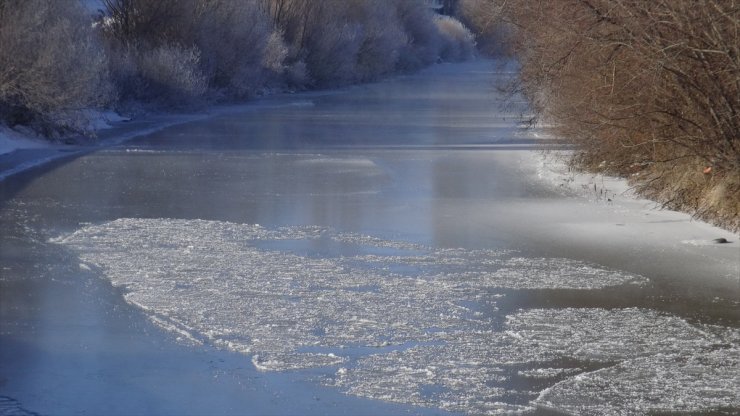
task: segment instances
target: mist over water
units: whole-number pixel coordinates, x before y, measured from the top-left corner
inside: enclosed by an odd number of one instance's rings
[[[740,337],[735,293],[707,283],[697,290],[691,279],[695,265],[677,266],[623,246],[582,250],[566,238],[556,240],[536,210],[581,211],[584,202],[570,199],[538,177],[532,159],[539,139],[518,128],[516,113],[502,112],[493,81],[511,76],[507,69],[486,61],[459,65],[442,65],[416,75],[335,92],[273,98],[249,108],[174,127],[3,184],[0,223],[4,228],[0,244],[1,362],[7,382],[0,385],[0,395],[31,411],[50,412],[56,405],[70,412],[111,410],[123,396],[147,398],[150,407],[130,403],[108,413],[295,413],[322,414],[364,409],[369,413],[504,413],[643,414],[649,412],[705,411],[740,408]],[[211,396],[203,408],[189,408],[183,399],[191,389]],[[178,351],[171,366],[157,365],[154,351]],[[106,400],[73,400],[70,395],[93,388]],[[294,398],[259,401],[264,392]],[[54,392],[49,399],[38,399],[41,389]],[[170,379],[167,390],[154,385]]]

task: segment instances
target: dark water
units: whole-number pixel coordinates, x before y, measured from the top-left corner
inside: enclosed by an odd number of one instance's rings
[[[337,92],[274,98],[239,111],[162,130],[120,146],[53,163],[0,182],[0,391],[0,413],[82,414],[322,414],[479,413],[512,410],[542,414],[575,411],[581,404],[591,406],[590,414],[642,414],[647,409],[658,411],[733,411],[740,399],[729,387],[740,381],[738,358],[739,286],[721,274],[697,282],[697,274],[711,269],[713,260],[701,254],[686,258],[657,247],[569,239],[548,228],[532,206],[579,214],[583,207],[538,178],[530,159],[539,141],[517,127],[517,102],[504,112],[494,82],[511,76],[510,72],[489,62],[437,67],[421,74]],[[159,269],[164,279],[212,277],[256,271],[264,253],[271,255],[264,279],[291,276],[294,285],[271,288],[306,315],[323,313],[312,297],[329,293],[344,318],[321,317],[323,324],[306,329],[305,340],[275,328],[273,343],[255,341],[254,330],[279,313],[230,304],[227,291],[202,292],[179,279],[172,290],[159,292],[149,277],[126,283],[127,276]],[[401,296],[407,278],[427,281],[409,301],[425,311],[462,310],[460,317],[426,322],[398,303],[383,305],[389,317],[385,327],[376,320],[366,338],[332,338],[332,327],[351,332],[360,328],[345,318],[374,296]],[[345,357],[344,363],[285,371],[256,372],[248,355],[233,352],[218,342],[233,338],[203,335],[216,322],[254,352],[290,354],[277,367],[312,352]],[[313,285],[290,267],[297,260],[309,275],[318,267],[334,268],[330,277],[360,279],[352,286]],[[592,385],[569,385],[577,374],[603,374],[615,393],[603,403]],[[208,308],[197,309],[208,297],[251,317],[204,321]],[[583,273],[584,264],[599,271],[593,285],[563,284],[562,273]],[[258,232],[237,226],[257,224],[275,234],[235,241],[228,233]],[[188,329],[188,336],[163,330],[151,317]],[[197,247],[200,241],[206,248],[202,255],[183,256],[172,247]],[[675,392],[655,381],[649,368],[662,368]],[[622,273],[640,282],[604,283],[599,280]],[[64,245],[54,240],[79,230],[90,231]],[[656,359],[660,351],[671,353],[680,366]],[[302,227],[314,227],[317,236],[296,236]],[[690,391],[706,387],[720,397],[698,395]],[[223,234],[212,234],[213,226],[232,223]],[[481,282],[497,273],[512,273],[492,283]],[[244,300],[262,287],[245,285]],[[101,249],[90,235],[113,241]],[[298,316],[290,324],[300,334],[304,324]],[[692,370],[706,375],[688,379],[679,376]],[[280,341],[296,348],[277,351]],[[559,382],[551,396],[537,398]],[[357,236],[370,236],[376,240],[349,241]],[[660,343],[667,337],[675,340],[670,348]],[[426,255],[425,264],[408,259]],[[141,301],[149,292],[159,300]],[[398,325],[415,328],[404,333]]]

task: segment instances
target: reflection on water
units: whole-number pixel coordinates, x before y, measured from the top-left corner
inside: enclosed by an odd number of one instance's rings
[[[738,302],[731,293],[691,286],[671,274],[691,274],[690,269],[649,274],[648,256],[621,258],[618,251],[590,257],[555,241],[520,232],[518,227],[537,220],[520,207],[561,202],[562,196],[536,179],[521,148],[499,145],[533,143],[509,115],[500,112],[491,81],[496,76],[486,62],[436,68],[422,74],[334,93],[270,99],[249,109],[167,129],[124,145],[46,167],[43,175],[28,174],[0,183],[0,396],[11,397],[30,409],[113,412],[106,403],[121,403],[118,413],[344,413],[356,407],[379,413],[452,411],[471,414],[555,409],[578,414],[639,414],[648,411],[693,411],[740,406],[736,385],[740,384]],[[250,401],[260,401],[256,385],[268,392],[288,391],[301,406],[270,398],[244,412]],[[218,366],[214,347],[250,354]],[[156,327],[165,327],[181,339],[182,348],[165,343]],[[189,406],[184,398],[208,391],[208,403]],[[300,381],[269,384],[286,374]],[[73,399],[84,390],[100,399]],[[213,368],[230,376],[214,381]],[[381,401],[428,407],[385,406]],[[606,258],[611,267],[598,266]]]

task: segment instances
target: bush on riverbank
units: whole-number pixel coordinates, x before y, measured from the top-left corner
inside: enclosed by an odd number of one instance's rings
[[[498,56],[507,55],[510,51],[507,40],[510,31],[506,24],[502,23],[502,9],[506,2],[496,0],[457,0],[456,9],[456,13],[460,20],[465,25],[474,33],[478,49],[484,54],[491,56]]]
[[[474,56],[475,52],[475,43],[473,34],[458,20],[452,17],[446,16],[442,16],[435,20],[438,28],[442,36],[443,41],[440,53],[443,60],[454,62],[467,60]]]
[[[556,2],[533,2],[529,0],[485,1],[491,14],[498,13],[499,31],[510,35],[508,39],[521,65],[518,89],[529,101],[538,119],[554,126],[555,133],[576,145],[575,165],[583,169],[628,176],[639,191],[671,208],[681,209],[734,230],[740,229],[740,122],[738,115],[740,96],[740,45],[737,35],[740,25],[740,11],[729,2],[717,0],[680,0],[660,2],[596,0],[563,0]]]
[[[103,0],[106,7],[105,14],[100,18],[99,25],[109,59],[112,78],[123,101],[138,101],[166,107],[185,107],[197,104],[208,95],[212,98],[243,98],[253,94],[262,86],[270,69],[269,65],[263,65],[270,39],[271,31],[266,17],[253,1],[210,0]]]
[[[52,137],[70,132],[90,129],[83,110],[99,107],[110,102],[113,95],[109,84],[104,53],[81,7],[77,2],[37,0],[0,0],[0,123],[10,125],[25,125],[37,130],[47,137]]]
[[[132,111],[140,109],[181,109],[218,101],[242,100],[273,91],[332,87],[373,80],[400,71],[414,70],[441,60],[460,60],[472,56],[473,38],[469,31],[455,19],[438,16],[421,0],[101,0],[105,9],[95,18],[75,0],[0,0],[0,122],[10,125],[29,125],[46,136],[86,130],[85,110],[107,104]]]

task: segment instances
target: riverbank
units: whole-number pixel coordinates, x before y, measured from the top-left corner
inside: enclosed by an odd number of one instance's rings
[[[207,117],[207,114],[172,115],[162,114],[151,115],[135,120],[122,117],[103,126],[99,126],[95,131],[95,138],[76,136],[67,137],[60,141],[54,142],[33,136],[30,132],[24,134],[4,127],[0,134],[0,181],[17,174],[64,157],[72,157],[122,143],[135,137],[147,134],[173,125],[195,120],[199,118]]]
[[[195,112],[180,112],[176,113],[158,112],[146,114],[131,118],[110,112],[107,119],[97,122],[92,137],[73,135],[54,141],[37,137],[30,131],[16,131],[3,126],[0,132],[0,182],[11,176],[43,165],[62,158],[70,158],[118,145],[139,137],[145,136],[170,127],[233,113],[254,111],[280,106],[299,106],[306,103],[305,99],[340,93],[358,86],[354,85],[338,89],[309,91],[298,93],[277,93],[240,104],[217,105]]]
[[[528,162],[538,178],[566,197],[565,201],[553,201],[532,213],[533,223],[523,225],[527,229],[536,228],[543,238],[551,239],[556,247],[567,246],[567,250],[553,250],[566,255],[571,252],[587,253],[601,264],[614,264],[613,259],[631,259],[630,270],[645,275],[662,275],[668,277],[685,279],[700,291],[702,287],[715,287],[718,294],[723,288],[740,300],[740,233],[729,231],[697,219],[686,213],[664,209],[656,202],[640,197],[628,183],[627,179],[574,171],[568,167],[566,151],[534,155]]]

